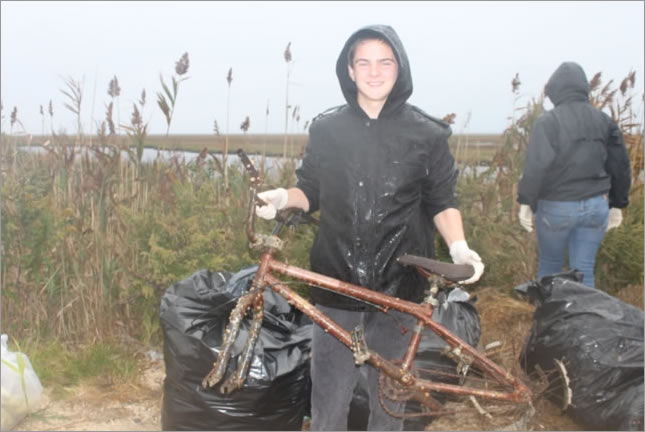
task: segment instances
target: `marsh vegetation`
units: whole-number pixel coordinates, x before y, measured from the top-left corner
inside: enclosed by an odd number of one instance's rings
[[[251,120],[246,118],[237,134],[220,133],[216,121],[214,135],[150,135],[141,113],[147,109],[145,89],[132,107],[128,122],[115,124],[113,117],[120,92],[116,78],[110,84],[105,119],[96,125],[96,133],[85,134],[80,119],[83,96],[77,81],[65,80],[66,108],[78,115],[78,130],[72,134],[44,132],[46,113],[54,121],[53,107],[43,110],[43,132],[36,136],[23,130],[16,107],[9,116],[10,130],[2,132],[1,261],[2,307],[1,326],[29,355],[45,385],[65,386],[89,376],[107,375],[127,379],[135,368],[127,360],[130,349],[160,346],[159,301],[167,287],[201,269],[236,271],[255,262],[249,250],[243,225],[247,199],[247,179],[240,165],[226,161],[228,150],[242,147],[255,156],[265,177],[265,187],[295,185],[295,170],[306,144],[306,134],[289,132],[289,122],[301,121],[293,114],[286,116],[285,134],[246,134]],[[514,286],[534,278],[537,264],[535,235],[524,232],[517,221],[516,190],[533,121],[544,109],[541,95],[518,108],[509,127],[497,136],[461,133],[450,138],[461,173],[457,189],[469,242],[487,265],[486,273],[473,290],[488,289],[510,297]],[[630,205],[624,212],[624,225],[607,233],[597,259],[596,286],[643,309],[643,132],[639,110],[633,107],[633,73],[615,86],[612,80],[602,84],[599,73],[593,79],[592,101],[607,110],[622,126],[631,160],[633,180]],[[183,55],[171,80],[161,78],[162,90],[157,96],[170,132],[173,111],[180,106],[179,91],[189,64]],[[284,258],[306,268],[315,227],[305,227],[287,232]],[[179,157],[142,161],[143,148],[199,152],[199,156],[188,162]],[[265,169],[265,156],[276,156],[279,161],[274,170]],[[438,240],[438,257],[449,260],[445,246]],[[24,146],[43,146],[42,152],[24,152]]]

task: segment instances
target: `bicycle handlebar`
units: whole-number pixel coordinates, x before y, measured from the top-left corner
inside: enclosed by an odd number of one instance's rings
[[[255,205],[267,205],[267,203],[257,196],[257,191],[262,181],[260,174],[255,167],[253,163],[243,149],[238,149],[237,154],[244,167],[250,175],[250,188],[251,194],[247,214],[247,236],[251,244],[256,244],[258,240],[254,227],[255,219]],[[302,210],[297,208],[287,208],[277,212],[276,217],[277,224],[271,235],[277,236],[280,231],[285,225],[290,226],[306,223],[310,223],[319,224],[318,220]]]
[[[249,172],[251,176],[251,180],[252,184],[260,183],[260,177],[259,173],[243,149],[238,149],[237,154],[245,168]]]

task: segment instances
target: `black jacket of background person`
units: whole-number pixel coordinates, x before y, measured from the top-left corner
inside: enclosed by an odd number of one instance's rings
[[[390,26],[369,26],[359,30],[350,37],[341,52],[336,65],[337,76],[347,104],[326,111],[313,121],[309,131],[309,139],[301,167],[297,170],[298,186],[308,198],[311,213],[320,208],[320,225],[310,253],[311,270],[414,302],[421,301],[428,282],[412,269],[406,268],[396,262],[396,258],[406,253],[429,257],[433,255],[433,218],[438,212],[457,205],[454,190],[458,172],[446,141],[452,132],[449,125],[424,113],[406,102],[412,92],[412,80],[407,56],[395,31]],[[370,119],[357,103],[357,87],[348,74],[348,51],[354,41],[361,35],[375,35],[387,40],[393,49],[398,65],[398,78],[378,118]],[[311,293],[314,303],[350,310],[365,310],[368,306],[332,292],[314,288]]]
[[[538,199],[557,201],[576,201],[607,193],[610,207],[623,208],[627,206],[631,177],[630,165],[620,128],[609,116],[593,106],[589,100],[590,87],[583,69],[577,63],[565,62],[557,68],[546,84],[545,93],[554,105],[553,109],[544,113],[536,120],[531,133],[524,166],[524,171],[518,187],[518,203],[529,205],[535,213]]]

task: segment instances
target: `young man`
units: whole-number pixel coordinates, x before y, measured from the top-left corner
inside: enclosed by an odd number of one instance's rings
[[[277,210],[287,207],[297,207],[309,212],[320,210],[320,224],[310,255],[311,267],[314,271],[411,301],[421,302],[428,282],[414,270],[398,264],[396,258],[406,253],[429,257],[433,256],[433,224],[448,245],[453,262],[473,265],[476,274],[466,283],[477,282],[485,268],[478,254],[468,248],[454,192],[457,172],[447,141],[451,131],[449,126],[406,102],[412,92],[412,80],[407,56],[395,31],[390,26],[376,25],[363,28],[351,35],[337,59],[336,72],[347,104],[327,111],[313,121],[302,166],[297,170],[298,186],[287,190],[280,188],[258,194],[268,205],[255,208],[260,217],[272,219]],[[346,430],[349,406],[360,372],[350,351],[334,338],[315,325],[312,343],[312,430]],[[401,358],[410,334],[402,334],[401,325],[411,329],[415,322],[393,310],[385,314],[366,304],[320,289],[313,289],[311,295],[318,308],[347,329],[364,326],[366,345],[386,358]],[[367,427],[371,430],[402,430],[402,419],[392,417],[383,410],[378,397],[378,371],[367,365],[370,414]]]
[[[538,278],[561,272],[567,255],[570,269],[576,268],[583,273],[583,284],[595,287],[594,271],[596,254],[607,230],[619,226],[622,220],[622,209],[628,205],[631,176],[630,164],[620,128],[610,117],[593,106],[589,100],[589,83],[581,66],[573,62],[564,62],[554,71],[545,88],[545,93],[554,105],[553,109],[542,114],[533,125],[524,164],[524,172],[518,186],[519,222],[530,233],[533,228],[533,212],[536,212],[536,229],[539,255]]]

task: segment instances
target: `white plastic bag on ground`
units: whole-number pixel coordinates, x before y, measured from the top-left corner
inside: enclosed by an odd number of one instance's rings
[[[28,357],[24,353],[10,351],[7,346],[8,335],[2,334],[0,339],[1,343],[1,410],[0,414],[2,430],[9,430],[16,426],[29,412],[33,412],[39,408],[43,389],[39,379],[34,370]]]

